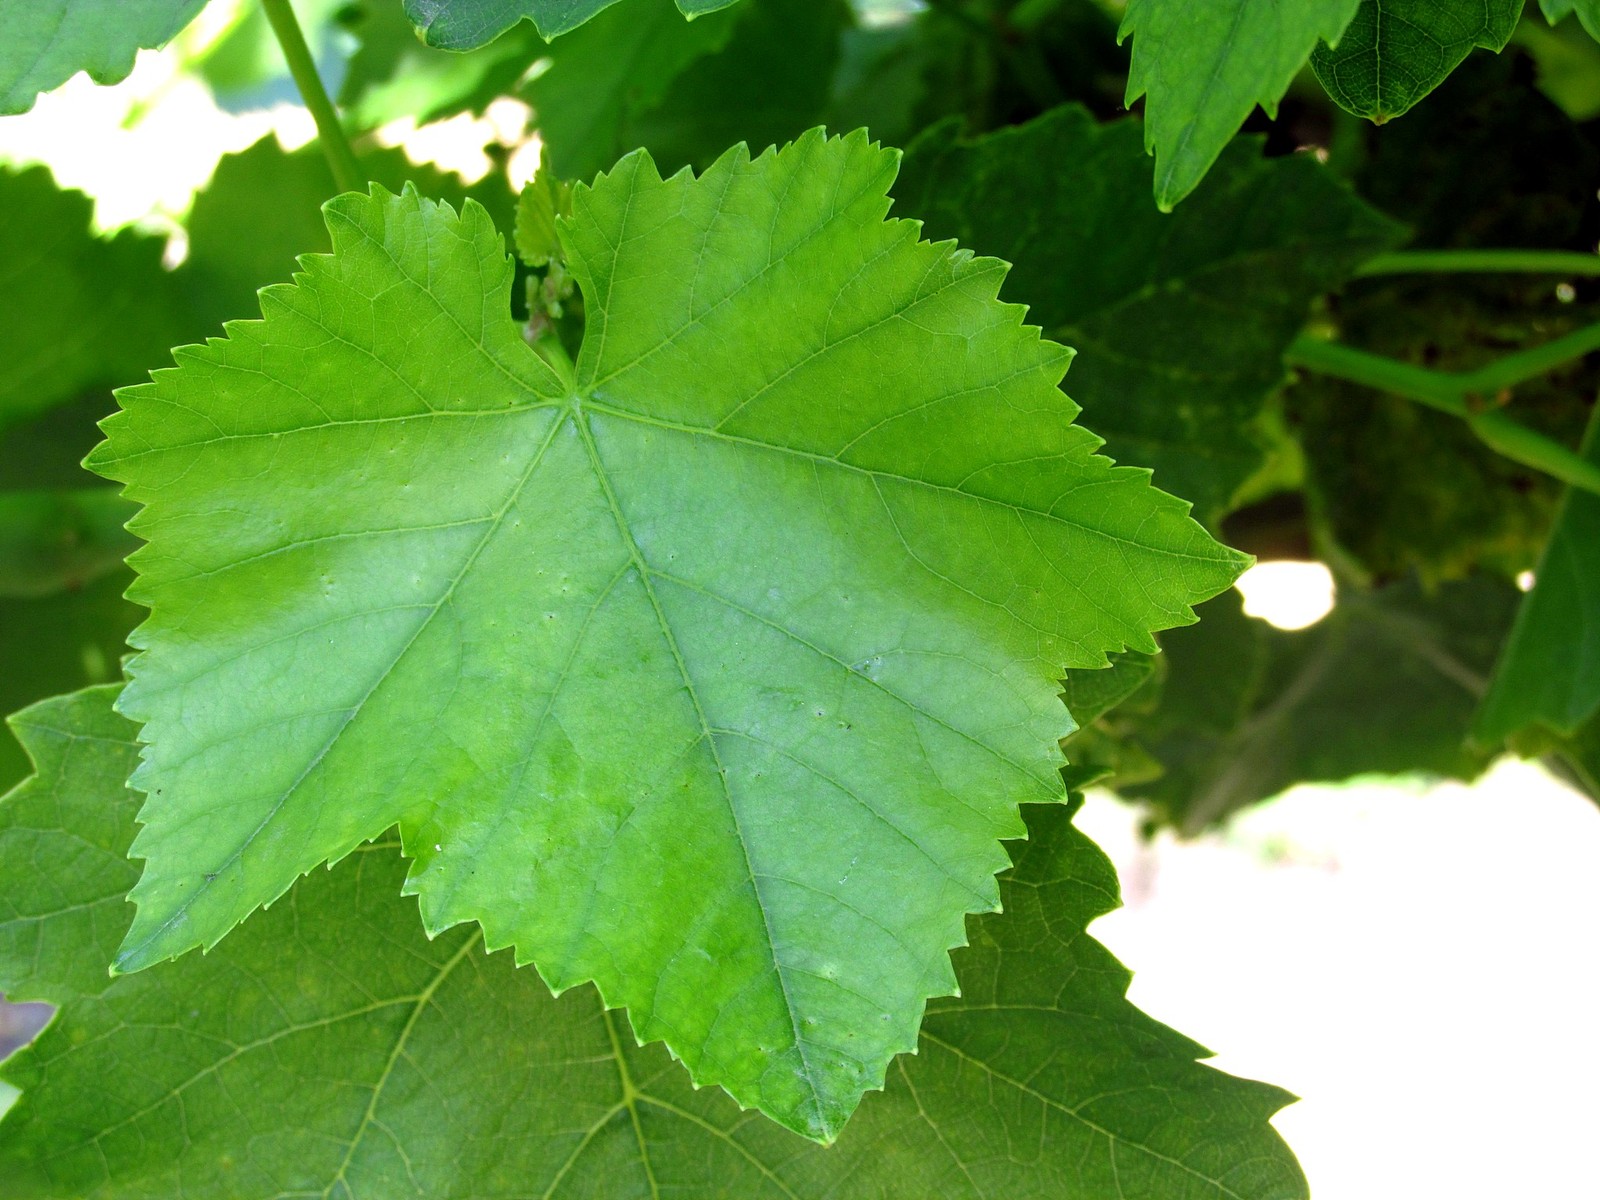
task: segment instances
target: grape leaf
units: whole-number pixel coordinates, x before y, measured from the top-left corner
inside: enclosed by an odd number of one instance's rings
[[[1561,734],[1571,735],[1600,711],[1600,496],[1569,488],[1538,567],[1535,586],[1522,603],[1474,726],[1474,735],[1490,746],[1530,724],[1540,723]],[[1600,464],[1600,409],[1594,410],[1583,450],[1589,460]]]
[[[1332,99],[1347,111],[1380,124],[1407,111],[1446,79],[1474,48],[1503,50],[1518,22],[1524,0],[1488,0],[1466,5],[1457,0],[1364,0],[1336,46],[1320,45],[1311,58],[1312,69]]]
[[[125,635],[137,623],[141,611],[123,598],[132,573],[120,568],[78,588],[46,597],[0,598],[0,628],[6,636],[0,666],[0,711],[10,713],[39,700],[54,688],[106,683],[118,679]],[[27,758],[9,731],[0,736],[0,787],[8,788],[27,774]]]
[[[659,102],[637,114],[626,149],[645,147],[665,173],[687,165],[703,170],[729,146],[742,141],[756,148],[791,141],[824,118],[845,35],[855,20],[846,0],[762,0],[733,10],[738,17],[726,46],[693,62],[667,86]]]
[[[472,50],[493,40],[524,19],[531,21],[546,41],[569,32],[598,15],[617,0],[404,0],[406,13],[421,38],[430,46],[451,50]],[[676,0],[679,11],[689,19],[727,7],[736,0]]]
[[[549,48],[550,65],[527,86],[524,93],[535,110],[549,165],[560,178],[590,178],[637,145],[632,131],[639,115],[660,101],[668,86],[692,61],[725,47],[740,16],[755,6],[746,6],[690,22],[663,0],[622,0]]]
[[[1310,301],[1338,284],[1368,257],[1399,242],[1401,229],[1371,210],[1307,156],[1264,160],[1252,139],[1229,148],[1210,179],[1178,213],[1163,216],[1144,201],[1150,173],[1135,123],[1098,126],[1084,109],[1069,105],[1018,128],[963,142],[952,124],[940,125],[913,144],[895,194],[925,220],[930,233],[1015,262],[1008,287],[1052,337],[1077,347],[1071,389],[1113,458],[1154,469],[1157,483],[1193,501],[1202,519],[1215,522],[1266,457],[1264,440],[1255,428],[1267,396],[1284,380],[1283,351],[1303,326]]]
[[[1292,4],[1261,3],[1256,0],[1129,0],[1120,35],[1134,39],[1126,96],[1128,106],[1145,96],[1145,144],[1156,156],[1155,195],[1160,208],[1170,210],[1194,189],[1258,103],[1270,115],[1320,40],[1335,43],[1355,13],[1360,0],[1300,0]]]
[[[1550,24],[1554,25],[1575,12],[1580,22],[1591,35],[1600,41],[1600,0],[1540,0],[1541,10]]]
[[[572,184],[556,178],[542,163],[532,180],[523,190],[518,199],[514,233],[514,241],[519,258],[530,266],[544,267],[561,258],[557,220],[571,215]]]
[[[717,1091],[696,1091],[660,1047],[637,1048],[588,986],[554,1000],[535,975],[483,950],[475,931],[424,938],[411,902],[397,896],[404,867],[392,844],[366,844],[332,872],[317,872],[212,954],[109,980],[105,970],[128,919],[122,896],[138,872],[125,859],[138,805],[122,784],[136,757],[135,728],[111,711],[112,688],[44,703],[15,719],[39,764],[38,777],[0,803],[0,988],[63,1006],[52,1027],[3,1068],[24,1096],[0,1128],[0,1172],[11,1200],[101,1200],[154,1195],[224,1200],[288,1195],[426,1197],[679,1195],[872,1200],[886,1196],[1010,1200],[1117,1194],[1129,1200],[1190,1196],[1283,1200],[1307,1195],[1303,1178],[1266,1118],[1288,1098],[1274,1088],[1229,1077],[1193,1061],[1204,1050],[1135,1010],[1123,996],[1129,975],[1083,929],[1116,902],[1116,880],[1105,857],[1072,826],[1066,805],[1029,808],[1030,838],[1001,884],[1008,912],[973,921],[970,948],[956,953],[963,998],[932,1005],[915,1057],[904,1057],[833,1148],[824,1150],[744,1114]]]
[[[440,51],[420,41],[401,7],[392,0],[362,0],[346,9],[343,24],[360,42],[350,59],[339,96],[341,111],[359,127],[374,128],[405,117],[423,124],[467,111],[482,112],[493,99],[512,91],[535,64],[549,48],[531,24],[518,24],[488,45],[469,51]]]
[[[219,329],[221,322],[253,307],[260,287],[291,279],[297,254],[327,250],[330,246],[321,204],[336,191],[324,156],[313,146],[286,153],[270,134],[245,150],[222,158],[210,184],[197,196],[187,224],[190,254],[174,278],[193,314],[182,335],[190,340]],[[503,176],[494,172],[469,188],[456,176],[411,163],[401,149],[364,150],[360,163],[367,178],[396,190],[408,180],[429,193],[458,204],[467,194],[483,204],[501,227],[510,227],[515,203]],[[239,237],[239,230],[251,230],[251,237]]]
[[[377,191],[329,204],[334,255],[309,259],[299,284],[263,292],[264,323],[240,323],[122,399],[91,462],[143,503],[134,598],[152,609],[122,704],[151,744],[135,783],[149,795],[135,852],[147,861],[121,969],[132,970],[216,940],[309,869],[400,823],[429,930],[475,919],[560,989],[593,978],[647,1040],[664,1039],[696,1074],[814,1137],[830,1138],[893,1053],[912,1046],[920,998],[950,990],[948,955],[966,912],[993,908],[1001,838],[1020,834],[1016,804],[1058,796],[1059,671],[1124,648],[1155,649],[1149,630],[1182,623],[1243,566],[1135,469],[1113,469],[1055,385],[1069,357],[994,299],[1005,265],[916,241],[917,223],[883,220],[896,154],[819,132],[753,161],[739,146],[704,175],[661,179],[641,152],[575,195],[561,236],[589,321],[575,377],[560,375],[530,350],[507,312],[511,267],[486,214]]]
[[[138,611],[120,598],[129,579],[120,562],[135,541],[121,528],[133,508],[77,464],[97,440],[93,421],[111,405],[104,388],[137,376],[163,355],[180,328],[181,303],[161,262],[162,240],[126,230],[109,239],[96,237],[90,227],[92,204],[82,193],[59,190],[46,169],[0,170],[0,377],[0,713],[8,713],[51,694],[117,677],[124,635],[135,623]],[[27,763],[9,734],[0,734],[0,789],[22,778]]]
[[[764,146],[789,140],[814,124],[825,108],[844,29],[852,22],[849,7],[834,0],[764,0],[687,24],[659,0],[622,0],[593,21],[548,48],[549,64],[521,93],[535,109],[548,162],[560,177],[588,178],[631,149],[645,148],[666,173],[685,165],[705,167],[735,142]]]
[[[97,386],[112,386],[136,377],[164,354],[175,333],[175,298],[161,262],[162,240],[126,230],[107,240],[90,233],[91,202],[83,193],[59,190],[47,169],[35,167],[18,172],[0,167],[0,303],[0,330],[4,330],[4,353],[0,353],[0,431],[30,419]]]
[[[1196,833],[1240,809],[1302,782],[1333,782],[1368,773],[1424,773],[1470,780],[1486,767],[1492,755],[1466,744],[1472,716],[1484,693],[1491,665],[1515,609],[1517,593],[1507,582],[1481,576],[1439,586],[1430,594],[1410,581],[1371,591],[1343,588],[1332,614],[1308,629],[1288,634],[1244,614],[1236,592],[1204,605],[1200,625],[1162,637],[1166,671],[1159,704],[1121,721],[1114,709],[1098,732],[1139,747],[1133,761],[1160,763],[1161,777],[1112,782],[1125,795],[1149,805],[1157,817],[1187,833]],[[1078,734],[1065,743],[1070,759],[1089,765]]]
[[[128,76],[138,49],[162,46],[184,28],[202,8],[206,0],[31,0],[6,5],[0,30],[0,114],[26,112],[38,94],[55,88],[80,71],[86,71],[97,83],[114,83]]]

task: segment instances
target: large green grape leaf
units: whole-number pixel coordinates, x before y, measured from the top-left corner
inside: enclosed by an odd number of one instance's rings
[[[562,243],[587,303],[587,331],[575,373],[559,374],[531,351],[508,314],[511,263],[481,208],[455,212],[414,195],[342,196],[328,207],[335,254],[310,260],[298,285],[263,292],[264,323],[241,323],[122,398],[92,463],[143,504],[134,598],[152,609],[123,705],[151,743],[135,783],[149,795],[135,852],[147,861],[121,969],[132,970],[216,940],[305,871],[400,823],[429,930],[474,919],[559,988],[594,979],[646,1040],[664,1039],[695,1073],[815,1137],[830,1138],[893,1053],[913,1045],[920,999],[951,989],[947,949],[961,939],[963,913],[993,908],[1001,839],[1021,833],[1016,804],[1058,796],[1059,673],[1126,647],[1154,650],[1150,630],[1191,621],[1191,605],[1225,587],[1243,565],[1136,470],[1113,469],[1056,385],[1069,357],[994,299],[1005,265],[917,239],[917,223],[883,220],[898,157],[858,136],[828,141],[817,131],[781,153],[730,152],[703,176],[661,179],[641,152],[574,196]]]
[[[406,13],[421,38],[430,46],[451,50],[472,50],[493,40],[525,18],[531,21],[545,40],[572,31],[613,4],[617,0],[404,0]],[[683,16],[692,19],[728,6],[736,0],[675,0]]]
[[[1134,778],[1111,781],[1124,795],[1149,805],[1158,818],[1191,834],[1300,782],[1334,782],[1365,774],[1422,773],[1470,780],[1486,767],[1492,755],[1467,744],[1467,735],[1496,653],[1515,612],[1517,593],[1508,583],[1480,575],[1425,591],[1411,581],[1368,592],[1344,588],[1332,613],[1305,631],[1283,632],[1244,614],[1236,592],[1205,605],[1199,625],[1162,637],[1166,671],[1159,703],[1128,715],[1114,709],[1093,729],[1067,739],[1068,758],[1087,769],[1099,756],[1114,774],[1129,757]],[[1159,778],[1148,778],[1150,763],[1160,766]]]
[[[1535,587],[1523,602],[1475,724],[1475,735],[1490,745],[1531,724],[1541,724],[1561,734],[1571,735],[1600,711],[1600,496],[1570,488],[1537,569]],[[1600,463],[1600,408],[1591,417],[1584,452],[1588,460]]]
[[[189,258],[175,273],[162,269],[162,240],[126,230],[109,239],[92,235],[88,197],[59,190],[43,169],[0,173],[0,247],[12,285],[0,291],[0,715],[64,690],[119,677],[124,635],[135,625],[138,609],[120,599],[129,579],[120,562],[136,542],[122,527],[133,507],[77,464],[100,438],[93,422],[112,406],[108,386],[137,379],[169,357],[168,346],[219,329],[223,319],[252,304],[257,287],[289,277],[296,252],[327,244],[319,203],[334,189],[325,163],[315,149],[287,156],[270,140],[223,160],[189,219]],[[399,182],[411,173],[445,195],[460,194],[459,182],[409,166],[398,150],[367,154],[364,165],[378,179]],[[22,777],[24,760],[8,734],[0,733],[0,788]],[[509,210],[509,194],[496,198],[487,180],[473,191],[499,210]]]
[[[100,83],[114,83],[128,76],[138,49],[161,46],[182,30],[204,5],[205,0],[16,0],[0,10],[0,113],[19,113],[31,108],[38,93],[54,89],[81,70]]]
[[[1265,459],[1265,443],[1257,428],[1266,398],[1284,380],[1283,351],[1302,328],[1312,299],[1336,286],[1367,258],[1399,241],[1402,230],[1369,208],[1307,156],[1265,160],[1252,140],[1230,147],[1207,182],[1179,212],[1163,216],[1145,201],[1150,172],[1135,123],[1100,126],[1083,109],[1070,105],[1030,123],[970,141],[959,140],[954,125],[939,126],[913,144],[895,194],[926,221],[930,233],[1015,262],[1008,287],[1052,337],[1077,347],[1071,390],[1114,459],[1154,469],[1157,483],[1193,501],[1203,520],[1215,521]]]
[[[1364,0],[1336,46],[1320,45],[1311,58],[1312,69],[1329,94],[1345,110],[1380,124],[1407,111],[1446,79],[1475,47],[1500,51],[1509,40],[1523,10],[1523,0],[1484,0],[1470,4],[1455,0]]]
[[[55,1024],[3,1069],[24,1096],[0,1128],[0,1173],[8,1200],[148,1198],[255,1200],[291,1195],[482,1200],[494,1196],[698,1197],[965,1200],[1117,1196],[1132,1200],[1204,1197],[1287,1200],[1307,1194],[1291,1155],[1266,1122],[1285,1094],[1196,1064],[1200,1048],[1140,1013],[1124,999],[1128,973],[1083,930],[1117,901],[1110,864],[1071,824],[1066,805],[1029,809],[1030,838],[1001,884],[1007,913],[975,919],[956,964],[964,996],[931,1005],[916,1055],[896,1061],[884,1094],[871,1097],[834,1147],[824,1150],[744,1113],[716,1090],[697,1091],[660,1047],[639,1048],[588,986],[554,1000],[535,974],[484,950],[475,931],[425,939],[412,904],[397,894],[405,871],[392,843],[365,845],[332,872],[316,872],[214,952],[111,980],[105,972],[129,916],[122,897],[138,872],[125,858],[138,804],[122,783],[136,758],[135,727],[112,712],[110,688],[40,704],[16,720],[38,763],[39,776],[0,804],[0,989],[61,1005]]]
[[[1258,0],[1129,0],[1120,35],[1133,37],[1133,51],[1126,95],[1128,105],[1145,96],[1145,144],[1156,156],[1155,195],[1160,208],[1168,211],[1193,190],[1258,103],[1270,114],[1320,41],[1337,42],[1361,0],[1297,0],[1293,3],[1263,3]]]

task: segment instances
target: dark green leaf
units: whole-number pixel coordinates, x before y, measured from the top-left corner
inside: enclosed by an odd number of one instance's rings
[[[123,703],[152,744],[136,782],[150,794],[136,852],[147,861],[123,966],[134,969],[216,940],[305,871],[400,822],[430,930],[474,919],[562,988],[594,978],[648,1040],[665,1038],[696,1074],[814,1136],[828,1137],[914,1035],[919,1000],[950,989],[948,955],[965,913],[993,907],[1001,838],[1020,834],[1016,804],[1058,796],[1059,676],[1190,619],[1190,605],[1226,587],[1243,565],[1137,471],[1112,468],[1056,386],[1068,357],[995,299],[1004,264],[917,241],[915,223],[883,220],[897,157],[857,136],[828,142],[818,133],[756,160],[732,151],[704,176],[661,179],[642,153],[576,193],[561,241],[587,301],[588,327],[575,373],[561,376],[530,350],[508,312],[512,267],[486,214],[378,192],[329,204],[334,256],[308,259],[299,284],[264,292],[265,322],[239,324],[123,400],[93,461],[140,501],[137,600],[153,608]]]
[[[1203,605],[1201,623],[1162,638],[1167,671],[1159,705],[1118,725],[1114,710],[1112,734],[1134,743],[1164,768],[1160,779],[1113,786],[1151,806],[1162,820],[1190,834],[1300,782],[1333,782],[1368,773],[1419,773],[1471,779],[1487,765],[1490,756],[1465,745],[1473,713],[1481,699],[1495,654],[1512,617],[1517,594],[1509,584],[1482,577],[1441,586],[1430,595],[1408,582],[1369,593],[1344,589],[1331,615],[1308,630],[1287,634],[1243,613],[1236,593]],[[1076,739],[1068,739],[1068,757],[1079,761]]]
[[[544,142],[545,160],[557,175],[571,179],[589,179],[641,144],[634,131],[639,117],[659,102],[670,84],[694,60],[725,47],[741,16],[759,6],[749,5],[688,23],[666,0],[622,0],[549,48],[550,65],[525,89]]]
[[[132,574],[120,568],[83,586],[42,598],[0,598],[0,711],[10,714],[60,688],[106,683],[120,678],[125,635],[137,624],[142,611],[122,598]],[[0,788],[8,788],[26,775],[27,759],[8,731],[0,734]]]
[[[1144,201],[1150,175],[1136,123],[1097,126],[1083,109],[1066,106],[1028,125],[964,143],[947,124],[912,145],[896,194],[908,210],[926,219],[928,231],[1016,263],[1007,284],[1009,298],[1029,305],[1031,319],[1079,351],[1068,386],[1118,461],[1154,468],[1158,484],[1195,502],[1203,519],[1215,522],[1266,457],[1264,440],[1256,428],[1266,396],[1284,379],[1283,350],[1303,326],[1311,299],[1338,284],[1363,261],[1398,240],[1399,229],[1363,204],[1309,157],[1264,160],[1253,140],[1230,147],[1208,183],[1178,213],[1163,216]]]
[[[1126,96],[1128,106],[1145,96],[1145,143],[1156,155],[1155,196],[1162,210],[1169,210],[1193,190],[1258,103],[1270,116],[1319,41],[1336,42],[1354,14],[1359,0],[1294,0],[1290,3],[1264,3],[1259,0],[1199,0],[1180,4],[1170,0],[1129,0],[1120,36],[1133,36],[1133,55]]]
[[[1113,655],[1108,668],[1072,670],[1068,672],[1063,682],[1063,700],[1074,720],[1081,727],[1088,726],[1158,679],[1160,659],[1150,655],[1131,652]]]
[[[163,240],[126,230],[107,240],[90,232],[91,202],[82,193],[58,190],[48,170],[37,167],[15,173],[0,166],[0,337],[0,431],[40,415],[96,386],[107,387],[136,379],[163,355],[180,327],[172,287],[161,263]]]
[[[536,110],[550,165],[563,177],[587,179],[631,149],[645,147],[667,174],[683,165],[705,168],[729,146],[742,141],[756,150],[792,139],[816,123],[826,105],[843,33],[852,18],[842,0],[761,0],[687,25],[659,0],[623,0],[593,22],[549,48],[551,64],[524,92]]]
[[[1329,95],[1347,111],[1380,123],[1404,113],[1441,84],[1475,47],[1501,51],[1514,31],[1523,7],[1523,0],[1364,0],[1335,47],[1320,45],[1311,58],[1312,68]]]
[[[38,763],[39,777],[0,804],[0,989],[62,1005],[57,1021],[4,1068],[24,1096],[0,1128],[0,1169],[8,1200],[259,1199],[286,1194],[472,1200],[503,1196],[881,1200],[1057,1200],[1058,1196],[1294,1200],[1307,1194],[1293,1159],[1266,1121],[1286,1095],[1196,1064],[1199,1047],[1141,1014],[1123,998],[1129,975],[1083,929],[1116,903],[1116,881],[1105,858],[1071,825],[1064,806],[1029,810],[1030,840],[1001,884],[1007,914],[976,919],[956,963],[963,998],[931,1004],[916,1056],[903,1058],[834,1147],[824,1150],[742,1113],[716,1090],[697,1091],[660,1047],[638,1048],[589,986],[554,1000],[534,973],[483,951],[475,931],[424,938],[412,903],[397,896],[405,869],[392,844],[363,846],[331,872],[316,872],[215,952],[112,981],[105,971],[130,915],[122,897],[137,873],[125,859],[138,807],[122,780],[137,758],[134,727],[111,712],[111,690],[101,689],[41,705],[16,720]]]
[[[1575,12],[1583,26],[1591,35],[1600,41],[1600,0],[1540,0],[1540,7],[1548,21],[1553,25]]]
[[[1561,734],[1572,735],[1600,710],[1600,496],[1570,488],[1538,567],[1535,587],[1523,602],[1475,725],[1475,735],[1491,746],[1530,724],[1540,723]],[[1589,460],[1600,464],[1600,411],[1591,417],[1584,453]]]
[[[490,44],[471,51],[448,51],[432,48],[418,39],[402,8],[392,0],[360,0],[348,10],[347,26],[360,43],[351,57],[340,94],[341,108],[358,127],[375,128],[406,117],[423,124],[467,111],[481,112],[493,99],[509,92],[549,48],[531,24],[521,23]]]
[[[190,339],[217,331],[222,321],[255,309],[257,291],[270,284],[289,281],[300,254],[324,252],[331,247],[321,206],[336,190],[324,157],[314,146],[287,154],[270,135],[244,151],[223,158],[209,185],[198,195],[188,222],[189,253],[175,280],[192,315],[181,336]],[[459,204],[468,194],[485,205],[500,227],[510,229],[514,202],[503,176],[492,174],[471,188],[431,167],[413,165],[399,149],[370,150],[362,155],[362,168],[369,179],[398,190],[408,179],[432,194]]]
[[[617,0],[404,0],[406,12],[418,33],[429,45],[448,50],[471,50],[493,40],[525,18],[532,22],[546,40],[577,28],[613,4]],[[726,7],[736,0],[677,0],[677,7],[688,19]]]
[[[80,71],[85,71],[100,84],[118,82],[131,71],[137,50],[163,45],[185,27],[204,5],[205,0],[13,0],[0,9],[0,113],[19,113],[31,108],[38,93],[52,90]]]

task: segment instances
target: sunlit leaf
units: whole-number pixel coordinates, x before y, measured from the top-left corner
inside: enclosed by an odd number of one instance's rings
[[[994,908],[1002,838],[1020,835],[1019,802],[1059,797],[1060,675],[1191,619],[1191,605],[1225,587],[1243,565],[1137,471],[1111,467],[1056,385],[1069,357],[995,299],[1004,264],[919,240],[916,223],[883,220],[897,157],[857,136],[828,142],[819,133],[755,160],[733,151],[703,176],[662,180],[642,153],[576,194],[561,240],[587,304],[587,332],[575,372],[556,371],[530,349],[509,314],[510,263],[487,216],[381,191],[329,204],[334,255],[309,259],[298,285],[264,292],[265,322],[241,323],[122,398],[93,462],[143,504],[134,599],[152,608],[123,705],[151,744],[135,783],[149,795],[135,852],[147,862],[121,967],[132,970],[215,941],[303,873],[400,823],[429,930],[474,920],[560,988],[594,979],[646,1040],[665,1039],[695,1074],[815,1138],[831,1138],[894,1053],[913,1045],[921,999],[952,989],[947,949],[961,940],[963,914]]]
[[[1306,1184],[1266,1118],[1288,1098],[1276,1089],[1227,1076],[1193,1061],[1204,1050],[1135,1010],[1123,996],[1129,976],[1083,929],[1116,902],[1116,881],[1105,858],[1071,826],[1066,806],[1030,809],[1030,839],[1001,883],[1007,914],[976,919],[956,965],[964,996],[932,1004],[915,1056],[901,1058],[834,1147],[825,1150],[742,1112],[717,1090],[698,1090],[660,1047],[639,1047],[588,986],[554,1000],[535,974],[483,949],[475,930],[424,938],[412,902],[397,895],[405,869],[392,843],[364,846],[331,872],[316,872],[215,951],[112,980],[105,972],[130,912],[122,896],[138,872],[124,859],[138,806],[121,781],[136,758],[134,726],[112,713],[110,688],[39,705],[16,720],[39,766],[38,778],[0,803],[0,989],[62,1005],[54,1025],[3,1070],[24,1096],[0,1128],[0,1174],[9,1200],[240,1199],[290,1195],[478,1200],[491,1196],[701,1197],[962,1200],[1057,1200],[1060,1196],[1298,1200]]]

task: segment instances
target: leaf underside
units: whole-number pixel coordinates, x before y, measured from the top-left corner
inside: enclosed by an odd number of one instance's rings
[[[660,1047],[638,1048],[587,986],[555,1000],[532,973],[484,951],[475,930],[425,939],[411,902],[396,895],[405,869],[393,843],[365,845],[332,872],[317,872],[214,952],[111,980],[105,971],[129,916],[122,896],[138,872],[126,859],[138,802],[122,783],[137,754],[134,726],[111,711],[114,689],[100,688],[40,705],[14,719],[39,767],[36,779],[0,802],[0,990],[61,1006],[53,1025],[2,1068],[23,1095],[0,1127],[0,1174],[8,1200],[258,1199],[296,1195],[396,1198],[731,1196],[763,1200],[830,1195],[837,1200],[1034,1200],[1118,1194],[1130,1200],[1225,1196],[1248,1200],[1297,1200],[1307,1193],[1297,1166],[1266,1120],[1288,1096],[1195,1063],[1201,1048],[1141,1014],[1123,997],[1129,975],[1083,929],[1116,902],[1116,883],[1105,857],[1071,826],[1065,805],[1030,808],[1030,838],[1001,884],[1008,913],[976,920],[956,966],[965,998],[933,1004],[915,1055],[896,1062],[885,1094],[871,1097],[834,1147],[824,1150],[744,1113],[716,1090],[696,1090]]]
[[[575,379],[565,381],[527,347],[508,314],[511,267],[487,215],[381,191],[329,203],[334,255],[308,258],[299,284],[263,293],[264,320],[177,354],[180,366],[126,392],[91,463],[143,504],[134,599],[150,608],[121,709],[146,727],[138,911],[118,965],[131,971],[216,940],[310,869],[399,824],[429,931],[477,919],[491,947],[511,945],[558,990],[593,979],[644,1040],[664,1039],[693,1072],[811,1137],[830,1139],[894,1054],[913,1046],[922,999],[953,989],[947,950],[963,938],[963,914],[995,908],[1003,839],[1022,834],[1017,804],[1060,797],[1058,676],[1192,619],[1190,606],[1226,587],[1243,565],[1136,470],[1112,467],[1056,386],[1068,356],[995,298],[1005,265],[918,241],[916,223],[883,220],[897,158],[858,135],[829,142],[817,131],[781,153],[730,152],[702,177],[660,178],[642,153],[576,193],[561,239],[588,311]]]
[[[523,19],[531,21],[546,40],[575,29],[612,5],[617,0],[404,0],[406,14],[424,42],[439,49],[470,50],[491,42]],[[690,18],[729,6],[736,0],[675,0],[683,16]]]
[[[1475,47],[1499,51],[1508,43],[1523,9],[1523,0],[1488,0],[1467,6],[1455,0],[1364,0],[1336,46],[1320,45],[1310,59],[1313,70],[1331,98],[1348,112],[1381,123],[1406,112],[1447,78]]]
[[[1129,0],[1120,35],[1134,39],[1125,103],[1145,97],[1145,146],[1156,155],[1155,197],[1162,210],[1169,210],[1191,192],[1257,104],[1271,114],[1319,41],[1336,42],[1361,0],[1298,0],[1294,3],[1262,3],[1257,0]]]
[[[138,49],[162,46],[184,28],[202,8],[206,0],[30,0],[6,5],[0,15],[0,114],[26,112],[40,93],[54,89],[80,71],[86,71],[97,83],[114,83],[128,76]]]

